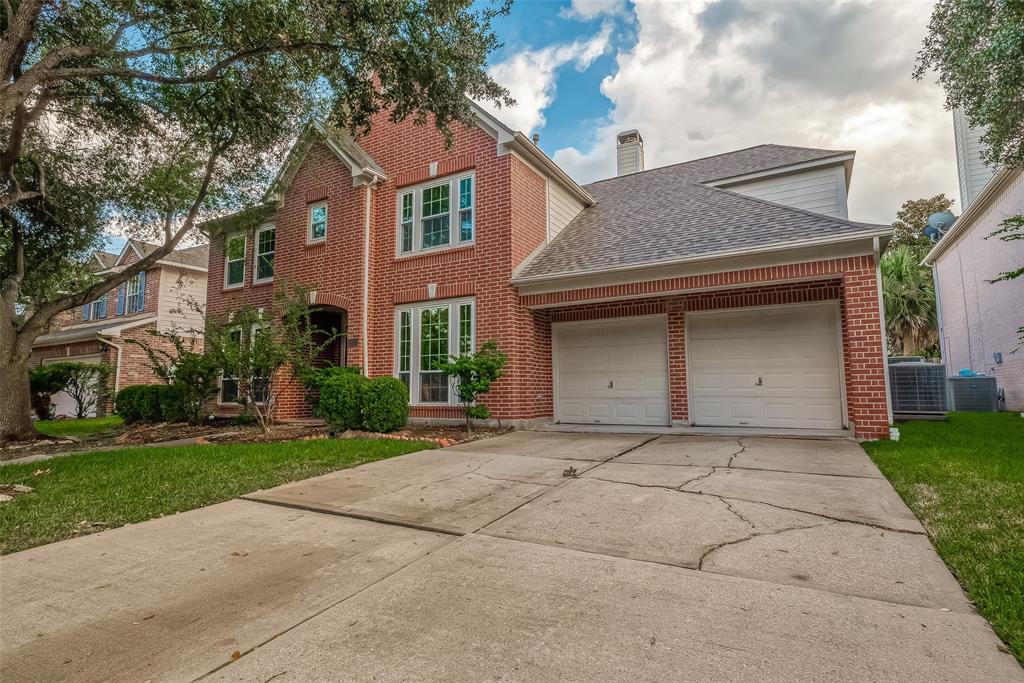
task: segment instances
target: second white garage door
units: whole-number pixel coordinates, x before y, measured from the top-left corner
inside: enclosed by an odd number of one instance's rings
[[[669,411],[666,320],[663,316],[599,321],[585,324],[573,323],[554,324],[553,329],[554,336],[556,413],[558,421],[568,423],[634,425],[667,425],[670,421]]]
[[[686,317],[691,423],[702,426],[739,426],[835,429],[842,428],[843,407],[840,367],[838,308],[834,302],[821,304],[775,307],[734,312],[690,313]]]
[[[72,397],[63,391],[59,391],[51,396],[51,403],[54,417],[76,418],[77,413],[77,403]],[[74,357],[60,357],[43,360],[43,364],[49,364],[61,362],[72,362],[96,364],[102,362],[101,356]],[[86,417],[96,417],[96,408],[94,403],[86,412]]]

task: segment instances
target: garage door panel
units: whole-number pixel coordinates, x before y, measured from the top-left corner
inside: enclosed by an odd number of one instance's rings
[[[838,339],[838,314],[835,304],[819,305],[691,315],[687,317],[689,377],[692,422],[699,425],[829,428],[842,427],[842,409]]]
[[[593,424],[669,424],[666,326],[664,319],[636,319],[628,320],[596,321],[592,324],[559,326],[555,333],[557,412],[560,421]]]

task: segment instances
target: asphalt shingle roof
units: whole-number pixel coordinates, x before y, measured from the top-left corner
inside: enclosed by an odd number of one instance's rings
[[[207,268],[209,257],[209,244],[196,245],[198,246],[176,249],[159,261],[191,267]],[[159,248],[159,246],[136,239],[129,240],[139,251],[144,258]]]
[[[842,155],[849,152],[771,145],[761,146],[600,181],[583,187],[596,199],[596,204],[585,209],[527,264],[515,279],[590,273],[681,259],[784,245],[884,229],[884,227],[843,220],[747,196],[724,189],[709,187],[706,183],[780,167]]]

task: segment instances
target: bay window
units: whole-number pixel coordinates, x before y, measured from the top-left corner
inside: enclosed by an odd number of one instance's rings
[[[412,188],[405,188],[399,191],[397,208],[398,226],[397,244],[399,253],[405,255],[440,248],[472,243],[475,237],[475,175],[471,173],[429,182]]]
[[[437,302],[433,301],[396,309],[396,324],[395,375],[409,387],[411,404],[458,404],[458,399],[449,379],[438,367],[451,356],[472,352],[475,348],[475,305],[472,298]]]

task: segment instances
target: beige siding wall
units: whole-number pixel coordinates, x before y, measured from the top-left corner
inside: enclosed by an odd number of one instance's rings
[[[944,360],[949,374],[953,375],[963,368],[995,375],[1006,393],[1008,409],[1024,410],[1024,349],[1011,353],[1020,346],[1016,329],[1024,324],[1024,278],[992,284],[988,280],[1024,264],[1024,241],[1005,242],[997,239],[985,239],[1007,216],[1024,213],[1024,174],[1018,174],[995,201],[977,216],[967,231],[958,236],[935,261],[935,276],[940,299],[941,331]],[[994,353],[1002,353],[1002,364],[995,364]]]
[[[958,109],[954,111],[954,126],[955,142],[961,198],[960,211],[966,210],[982,190],[994,173],[994,169],[983,162],[981,156],[984,146],[980,139],[982,131],[970,127],[962,111]]]
[[[848,218],[845,181],[845,173],[842,165],[810,170],[779,177],[752,181],[730,186],[726,189],[758,198],[807,210],[826,215],[843,218]]]
[[[196,305],[205,308],[207,276],[205,272],[163,266],[161,270],[158,309],[158,327],[162,332],[174,328],[184,331],[203,329],[204,321],[203,315],[195,310]]]
[[[548,185],[548,240],[553,239],[584,207],[558,184],[549,180]]]

